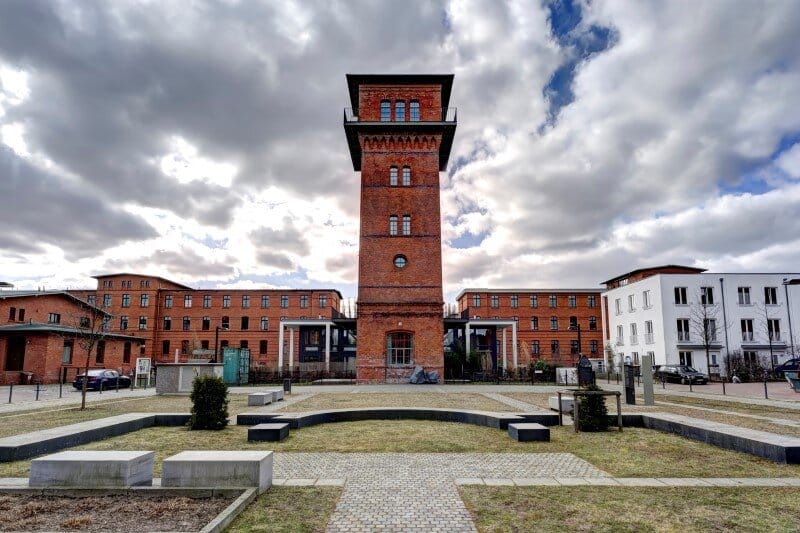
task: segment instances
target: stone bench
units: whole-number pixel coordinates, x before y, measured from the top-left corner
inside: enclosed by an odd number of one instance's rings
[[[242,487],[258,487],[262,492],[271,486],[273,470],[273,451],[185,451],[163,460],[161,487],[225,488]]]
[[[572,413],[574,409],[574,398],[570,396],[562,396],[561,401],[561,411],[564,413]],[[548,400],[549,408],[554,411],[559,411],[558,396],[550,396]]]
[[[65,451],[32,460],[29,479],[29,486],[34,487],[115,488],[145,485],[152,485],[153,475],[154,452],[148,451]]]
[[[550,429],[538,423],[510,423],[508,426],[508,433],[511,438],[519,442],[540,441],[550,441]]]
[[[268,391],[266,391],[272,393],[272,400],[273,404],[275,402],[284,400],[284,391],[281,387],[277,389],[272,389]]]
[[[267,405],[272,403],[273,399],[273,392],[258,392],[248,394],[248,406],[262,406]]]
[[[249,428],[248,431],[248,441],[281,441],[288,437],[289,431],[289,423],[262,423]]]

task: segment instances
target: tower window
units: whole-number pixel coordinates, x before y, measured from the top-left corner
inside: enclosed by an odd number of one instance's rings
[[[419,101],[413,100],[410,101],[409,110],[410,117],[409,117],[411,121],[420,121],[420,112]]]
[[[394,263],[395,267],[399,268],[403,268],[407,265],[407,260],[405,256],[401,255],[397,255],[394,259]]]
[[[409,166],[404,166],[402,170],[402,185],[405,186],[410,186],[411,184],[411,170]]]
[[[395,121],[405,121],[405,112],[406,108],[405,105],[405,101],[400,100],[395,102]]]
[[[391,105],[389,100],[382,100],[380,106],[381,104],[380,115],[380,121],[387,122],[391,120]]]
[[[411,234],[411,216],[409,215],[404,215],[403,218],[403,225],[402,227],[403,235],[407,236]]]
[[[387,336],[387,352],[389,365],[410,365],[412,362],[413,348],[413,336],[409,333],[392,333]]]
[[[389,168],[389,174],[390,186],[397,186],[398,184],[398,171],[397,167],[393,166]]]
[[[390,215],[389,220],[389,231],[391,236],[397,235],[398,229],[398,219],[397,215]]]

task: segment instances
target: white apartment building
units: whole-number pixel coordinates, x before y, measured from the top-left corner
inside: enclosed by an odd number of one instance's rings
[[[709,273],[702,269],[671,265],[633,271],[604,282],[608,290],[602,294],[605,352],[610,364],[640,363],[642,355],[652,355],[655,365],[672,364],[685,364],[712,375],[726,372],[729,357],[739,357],[746,363],[757,363],[766,368],[779,364],[794,356],[800,357],[800,273]]]

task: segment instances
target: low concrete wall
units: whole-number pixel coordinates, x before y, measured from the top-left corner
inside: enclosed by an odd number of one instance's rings
[[[257,487],[261,492],[271,486],[273,469],[273,451],[239,451],[215,450],[213,451],[185,451],[164,459],[162,463],[162,475],[161,482],[163,487]]]

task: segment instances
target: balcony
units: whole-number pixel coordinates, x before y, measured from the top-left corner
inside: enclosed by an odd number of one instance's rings
[[[346,106],[344,109],[344,123],[381,124],[396,126],[411,126],[419,124],[444,123],[457,124],[457,107],[452,107],[442,108],[437,120],[422,120],[418,117],[414,120],[410,115],[406,115],[406,120],[399,121],[393,120],[380,120],[379,116],[374,117],[378,120],[359,120],[358,111]]]

